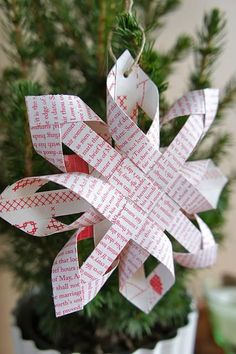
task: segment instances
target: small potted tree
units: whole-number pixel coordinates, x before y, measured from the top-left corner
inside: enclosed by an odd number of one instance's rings
[[[107,41],[114,20],[117,24],[113,37],[115,41],[114,48],[118,53],[127,47],[135,57],[142,38],[139,24],[133,15],[125,13],[116,18],[117,13],[123,12],[123,2],[115,0],[94,3],[79,1],[37,2],[2,1],[3,19],[9,43],[6,49],[9,56],[13,59],[12,64],[3,71],[1,80],[2,138],[2,162],[4,166],[1,178],[2,189],[22,177],[54,173],[58,171],[33,151],[24,100],[25,96],[62,92],[79,96],[101,117],[105,117],[105,94]],[[21,329],[22,338],[34,341],[37,348],[43,351],[51,349],[61,353],[131,353],[140,348],[154,348],[158,341],[175,337],[179,329],[187,325],[192,308],[192,301],[185,287],[185,279],[190,272],[177,264],[175,269],[176,277],[175,284],[148,316],[126,301],[117,291],[117,277],[113,274],[99,294],[80,312],[56,319],[52,300],[51,277],[51,268],[55,257],[70,236],[65,234],[44,239],[28,237],[22,232],[2,223],[2,230],[10,247],[1,257],[1,262],[11,269],[17,281],[24,291],[15,311],[16,322]],[[160,92],[160,110],[163,117],[170,106],[165,96],[168,79],[174,68],[174,64],[194,50],[196,64],[190,78],[190,89],[201,89],[211,86],[211,69],[222,48],[221,39],[225,24],[223,16],[218,10],[214,10],[205,16],[203,26],[194,40],[186,35],[181,36],[166,54],[156,50],[152,39],[153,33],[159,29],[166,14],[177,6],[179,1],[165,1],[161,3],[137,1],[137,8],[145,25],[147,41],[139,64],[158,87]],[[211,228],[219,241],[221,237],[220,229],[224,220],[223,212],[227,209],[229,198],[229,183],[222,195],[217,209],[203,214],[202,217]],[[193,159],[204,159],[211,158],[218,163],[229,142],[229,135],[216,135],[212,144],[206,148],[204,144],[194,154]],[[223,114],[235,98],[236,86],[230,82],[223,92],[216,121],[222,120]],[[171,124],[162,130],[161,145],[166,147],[183,125],[185,117]],[[138,118],[139,127],[146,133],[151,123],[143,112]],[[91,249],[91,240],[85,240],[81,249],[82,257],[86,258]],[[173,241],[173,247],[178,251],[178,244]],[[154,267],[151,259],[147,267]],[[154,353],[160,353],[160,344]]]

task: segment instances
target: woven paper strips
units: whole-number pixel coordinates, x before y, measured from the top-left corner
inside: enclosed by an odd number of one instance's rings
[[[127,50],[119,59],[109,74],[107,81],[107,125],[79,98],[74,96],[58,95],[30,97],[26,98],[33,143],[36,151],[60,169],[63,174],[22,179],[5,190],[0,201],[1,217],[26,232],[38,236],[45,236],[65,230],[77,229],[75,233],[56,257],[52,270],[52,280],[56,315],[59,316],[79,310],[95,296],[117,266],[119,267],[120,292],[130,301],[145,312],[149,312],[174,283],[174,273],[173,258],[182,265],[188,267],[205,267],[211,265],[216,257],[217,247],[210,231],[201,219],[196,216],[199,229],[187,218],[186,214],[195,214],[215,207],[220,193],[227,180],[210,160],[186,162],[193,150],[207,131],[215,116],[218,100],[218,91],[211,89],[190,92],[177,101],[162,121],[164,123],[183,115],[190,115],[184,126],[168,147],[161,152],[159,148],[159,100],[157,88],[138,66],[126,79],[123,74],[130,66],[133,60]],[[102,237],[95,236],[95,249],[79,269],[77,244],[82,238],[91,237],[91,225],[96,225],[106,218],[110,223],[110,227]],[[152,118],[153,122],[146,136],[135,124],[138,106]],[[150,254],[160,262],[150,275],[145,275],[143,265]],[[164,231],[168,231],[186,249],[186,253],[173,253],[171,243]],[[69,226],[57,220],[57,216],[79,213],[85,213]],[[55,191],[36,192],[50,180],[66,188]],[[62,144],[68,146],[75,154],[68,158],[63,156]],[[116,150],[111,145],[111,136],[115,142]]]

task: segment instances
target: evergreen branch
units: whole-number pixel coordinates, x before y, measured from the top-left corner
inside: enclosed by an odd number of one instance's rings
[[[211,85],[211,76],[214,65],[219,56],[222,51],[223,47],[223,40],[225,31],[226,21],[223,13],[218,9],[214,9],[209,13],[205,14],[203,22],[203,27],[198,31],[197,36],[194,47],[195,47],[195,71],[191,74],[190,81],[190,89],[200,89],[212,86]]]
[[[172,62],[172,64],[178,61],[183,59],[185,56],[189,54],[190,49],[192,49],[192,39],[190,36],[183,34],[178,37],[174,46],[168,52],[166,56],[166,60],[167,58],[171,64]]]
[[[128,13],[123,13],[117,16],[116,20],[116,24],[113,30],[112,45],[114,49],[115,56],[119,56],[124,49],[125,48],[129,48],[131,54],[135,57],[139,49],[142,42],[142,32],[138,21],[135,15],[131,15]]]
[[[212,159],[215,163],[219,164],[225,157],[228,153],[230,148],[232,147],[233,143],[231,134],[227,133],[224,133],[217,135],[213,141],[210,145],[204,148],[205,145],[209,144],[203,144],[204,146],[201,148],[198,149],[192,157],[193,160],[204,159]]]
[[[212,146],[209,150],[209,158],[210,158],[217,164],[219,164],[227,155],[229,151],[233,144],[232,137],[229,133],[225,133],[216,137],[215,141],[213,142]]]
[[[87,43],[89,38],[85,38],[83,35],[83,25],[81,20],[81,26],[77,26],[77,18],[79,18],[79,14],[75,12],[73,7],[67,2],[55,1],[53,4],[53,21],[60,23],[62,26],[63,31],[59,31],[59,36],[65,36],[67,41],[69,39],[73,42],[73,47],[79,54],[80,69],[86,67],[88,59],[89,49]],[[104,12],[104,0],[100,2]],[[98,17],[100,13],[99,11]],[[77,66],[78,69],[78,63]]]
[[[167,15],[169,13],[173,11],[180,6],[182,0],[151,0],[147,2],[143,2],[142,0],[138,0],[137,3],[138,7],[142,9],[143,13],[143,14],[142,18],[144,18],[144,25],[146,29],[153,32],[157,29],[160,29],[163,25],[163,17]]]
[[[9,94],[5,100],[6,107],[3,112],[1,118],[4,129],[4,136],[0,146],[4,155],[3,166],[4,173],[3,178],[9,183],[14,182],[12,181],[24,177],[26,174],[32,176],[35,156],[33,155],[33,151],[27,117],[25,102],[25,96],[37,94],[41,92],[40,86],[26,81],[16,81],[15,83],[9,86]],[[15,135],[18,138],[14,139]]]
[[[218,122],[222,120],[224,116],[225,111],[231,108],[235,105],[236,97],[236,78],[232,79],[226,84],[221,98],[219,103],[217,115],[216,120],[216,122]]]
[[[29,125],[26,108],[24,100],[24,97],[30,93],[30,94],[34,93],[31,91],[36,91],[37,93],[39,89],[38,85],[31,84],[27,82],[23,81],[19,81],[13,88],[13,95],[12,99],[15,100],[16,109],[19,113],[24,123],[24,177],[31,176],[33,175],[33,149],[30,131]],[[19,110],[19,107],[23,107],[22,106],[24,107]]]
[[[28,9],[27,2],[22,2],[11,0],[1,0],[1,7],[4,16],[1,19],[1,24],[5,29],[5,33],[10,47],[2,46],[3,49],[10,59],[17,65],[21,72],[21,78],[26,79],[29,75],[33,65],[34,65],[34,60],[37,56],[38,52],[38,48],[33,45],[33,39],[29,30],[26,19],[28,15]]]
[[[98,36],[97,43],[97,56],[98,68],[99,76],[102,77],[104,76],[105,72],[105,59],[104,61],[105,55],[105,47],[106,49],[105,40],[105,25],[106,13],[106,9],[104,0],[102,0],[100,3],[101,8],[100,11],[98,21],[98,29],[97,34],[98,32],[97,38]]]

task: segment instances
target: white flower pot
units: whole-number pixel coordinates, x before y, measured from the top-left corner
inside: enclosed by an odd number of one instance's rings
[[[196,331],[198,315],[196,311],[189,314],[189,323],[185,326],[179,329],[177,333],[176,337],[158,342],[154,349],[145,349],[141,348],[135,351],[133,354],[193,354],[194,348]],[[55,350],[40,350],[35,347],[34,342],[30,340],[26,340],[22,339],[20,330],[17,326],[12,326],[12,334],[15,350],[14,354],[61,354]],[[75,354],[81,354],[79,353],[72,353]]]
[[[136,350],[133,354],[193,354],[194,350],[197,324],[198,314],[195,310],[189,314],[189,323],[185,326],[179,329],[175,337],[167,340],[159,341],[153,350],[145,349],[140,349]]]

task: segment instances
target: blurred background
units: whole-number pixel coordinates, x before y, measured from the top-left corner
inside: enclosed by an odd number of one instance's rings
[[[225,38],[225,45],[223,54],[217,63],[217,68],[214,74],[215,87],[222,88],[229,79],[236,75],[236,46],[235,42],[236,24],[235,18],[236,14],[236,0],[184,0],[182,6],[172,14],[168,15],[165,28],[159,32],[156,42],[156,46],[161,49],[167,49],[173,43],[179,34],[185,32],[193,35],[200,26],[203,15],[209,8],[218,7],[225,12],[227,20],[227,30]],[[235,234],[236,226],[236,190],[234,186],[233,194],[231,200],[231,207],[227,216],[227,222],[225,226],[225,233],[227,237],[220,249],[218,259],[216,265],[211,269],[199,271],[193,278],[189,277],[189,287],[192,291],[195,297],[201,302],[204,284],[210,278],[219,278],[226,273],[236,277],[236,262],[235,258],[236,250],[236,238]],[[0,295],[0,354],[13,354],[10,329],[11,319],[10,314],[18,295],[12,285],[11,275],[4,271],[0,270],[0,282],[1,286]],[[186,81],[190,71],[194,65],[193,57],[189,57],[178,65],[175,72],[171,77],[167,94],[171,101],[179,97],[186,90]],[[221,163],[221,168],[225,174],[235,169],[236,139],[236,108],[229,112],[224,125],[219,127],[220,130],[230,131],[234,135],[234,140],[230,155],[226,160]],[[0,64],[0,71],[7,65],[7,58],[1,51]],[[0,32],[0,41],[4,41],[3,33]],[[0,253],[3,246],[4,245],[0,245]]]

